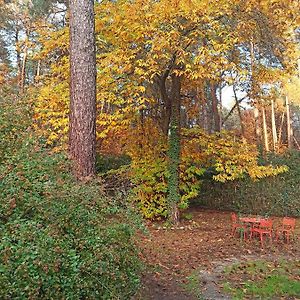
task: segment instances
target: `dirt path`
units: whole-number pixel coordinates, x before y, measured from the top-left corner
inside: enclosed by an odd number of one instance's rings
[[[174,229],[164,229],[161,224],[149,224],[149,235],[143,236],[140,241],[140,245],[143,250],[142,256],[144,260],[149,267],[145,273],[143,279],[144,287],[139,294],[137,299],[154,300],[216,299],[230,299],[219,293],[218,285],[215,281],[213,276],[218,276],[216,268],[223,263],[230,262],[237,260],[243,260],[248,256],[259,258],[270,256],[276,257],[283,256],[287,256],[300,258],[300,248],[299,239],[289,245],[281,243],[266,243],[265,248],[261,249],[260,244],[254,240],[245,242],[238,238],[232,238],[230,235],[230,216],[229,212],[224,212],[197,210],[190,211],[193,216],[192,221],[183,221],[180,228]],[[191,292],[192,288],[198,290],[194,296]],[[280,219],[275,218],[275,226],[278,225]],[[300,221],[298,221],[297,226],[299,232]],[[200,281],[201,286],[197,285]],[[200,291],[202,295],[200,299]]]

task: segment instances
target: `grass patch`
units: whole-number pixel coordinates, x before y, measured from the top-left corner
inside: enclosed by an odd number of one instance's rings
[[[236,299],[275,299],[278,297],[300,297],[300,260],[281,260],[273,261],[264,261],[260,260],[247,262],[233,265],[224,269],[224,276],[223,287],[224,291],[231,294]]]
[[[204,299],[201,290],[201,284],[199,278],[199,273],[198,271],[194,271],[191,275],[186,278],[187,280],[187,281],[183,286],[184,289],[189,293],[197,298],[197,299],[202,300]]]

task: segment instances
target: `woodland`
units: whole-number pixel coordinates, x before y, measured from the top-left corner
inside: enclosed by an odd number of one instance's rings
[[[186,296],[173,282],[189,283],[194,291],[200,289],[191,284],[191,272],[201,267],[212,267],[212,259],[226,259],[254,253],[262,255],[255,247],[226,239],[222,232],[230,231],[227,211],[254,215],[283,217],[287,216],[300,217],[300,0],[133,0],[0,0],[0,299],[195,299],[203,296]],[[295,270],[299,264],[299,244],[285,247],[287,254],[297,258]],[[270,245],[264,251],[278,257],[279,249]],[[300,288],[296,283],[293,296],[300,296]],[[217,230],[210,235],[209,223]],[[208,248],[214,253],[209,261]],[[265,295],[261,299],[276,299]],[[299,280],[295,272],[291,276]]]

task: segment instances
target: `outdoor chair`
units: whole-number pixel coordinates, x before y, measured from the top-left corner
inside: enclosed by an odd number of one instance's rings
[[[231,235],[234,237],[237,231],[237,230],[243,233],[243,237],[245,241],[246,240],[246,236],[247,226],[243,225],[245,224],[240,223],[238,217],[236,213],[232,212],[231,215],[232,226],[231,229]]]
[[[290,237],[291,236],[293,236],[294,239],[294,234],[296,222],[296,219],[294,218],[284,217],[282,221],[282,223],[281,228],[277,229],[276,234],[276,241],[278,241],[280,235],[282,235],[285,240],[289,243]]]
[[[272,240],[272,235],[273,221],[270,219],[262,219],[259,224],[259,225],[251,229],[250,236],[251,239],[253,236],[254,235],[259,235],[259,236],[262,248],[263,246],[263,236],[265,235],[269,236],[271,242]]]

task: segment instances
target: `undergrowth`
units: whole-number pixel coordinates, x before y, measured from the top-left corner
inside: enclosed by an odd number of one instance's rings
[[[97,180],[84,184],[77,183],[69,173],[69,164],[64,154],[54,154],[39,140],[35,136],[30,127],[29,109],[23,103],[13,108],[0,102],[0,135],[5,141],[1,146],[0,185],[0,299],[129,299],[139,287],[139,274],[141,265],[134,239],[135,230],[142,224],[124,198],[109,198],[101,193],[101,185]],[[14,109],[19,109],[21,113],[13,114]],[[14,120],[13,115],[19,119]]]

